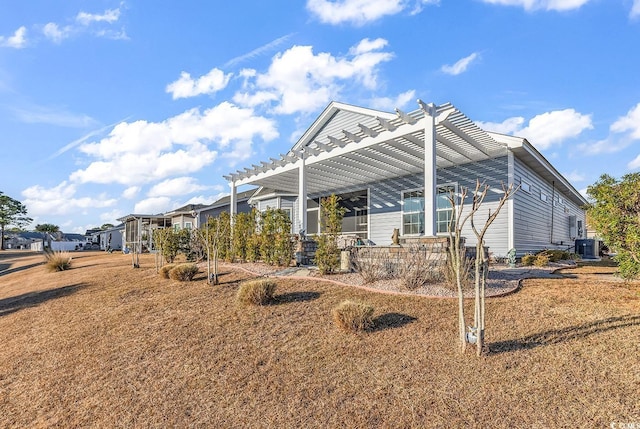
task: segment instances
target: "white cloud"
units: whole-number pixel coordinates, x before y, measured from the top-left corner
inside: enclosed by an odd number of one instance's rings
[[[527,11],[543,10],[550,11],[565,11],[578,9],[592,0],[482,0],[486,3],[499,5],[523,7]]]
[[[627,164],[627,168],[630,170],[634,170],[640,168],[640,155],[639,155]]]
[[[386,16],[394,15],[408,9],[410,15],[415,15],[421,12],[424,6],[432,4],[435,5],[439,4],[439,0],[418,0],[414,1],[406,0],[307,0],[307,9],[323,23],[335,25],[349,23],[357,26],[361,26],[378,20]]]
[[[585,180],[585,176],[581,173],[576,170],[571,171],[573,172],[568,173],[564,173],[563,176],[571,182],[581,182]]]
[[[519,131],[519,134],[525,137],[539,149],[546,149],[555,144],[561,144],[564,140],[577,136],[587,129],[593,129],[591,115],[585,115],[575,111],[574,109],[564,109],[566,110],[547,112],[536,116],[530,120],[528,126]]]
[[[292,34],[288,34],[277,39],[251,51],[247,53],[233,58],[225,63],[224,66],[225,68],[233,66],[245,60],[255,58],[268,52],[285,42],[292,36]]]
[[[530,120],[528,126],[522,127],[525,121],[523,117],[515,117],[509,118],[500,123],[490,122],[475,122],[479,127],[489,131],[493,131],[498,133],[515,135],[527,138],[537,149],[547,149],[556,144],[561,144],[564,140],[578,136],[584,131],[588,129],[593,129],[591,115],[585,115],[575,111],[574,109],[567,109],[563,110],[553,111],[537,115]]]
[[[197,183],[196,179],[192,177],[177,177],[179,178],[168,179],[156,184],[148,191],[148,197],[173,196],[181,196],[208,189],[209,187]]]
[[[204,94],[213,94],[225,88],[227,85],[232,75],[231,73],[227,74],[215,67],[208,73],[194,80],[188,72],[182,72],[179,79],[167,85],[166,92],[171,93],[173,99],[192,97]]]
[[[629,110],[629,112],[624,116],[615,121],[610,127],[610,131],[614,133],[622,133],[629,132],[630,137],[633,139],[640,139],[640,102],[636,106]]]
[[[64,39],[69,37],[72,32],[72,28],[69,26],[63,27],[65,28],[60,28],[56,23],[50,22],[44,26],[42,31],[45,37],[58,44],[62,42]]]
[[[619,141],[611,137],[613,136],[608,136],[607,138],[594,142],[582,143],[578,145],[578,149],[583,153],[589,155],[593,155],[611,153],[619,152],[625,148],[629,145],[629,141]]]
[[[136,197],[139,193],[141,189],[139,186],[130,186],[123,191],[122,196],[124,198],[128,199],[132,199]]]
[[[491,131],[502,134],[514,134],[518,132],[522,127],[526,119],[522,117],[512,117],[507,119],[500,123],[490,122],[485,122],[477,121],[476,124],[481,128],[487,131]]]
[[[378,89],[378,67],[381,63],[389,61],[393,56],[391,52],[379,51],[388,44],[384,39],[369,40],[365,39],[350,49],[349,56],[335,57],[328,53],[314,54],[311,46],[295,46],[286,51],[275,56],[267,72],[262,74],[252,70],[245,70],[240,74],[246,79],[242,89],[233,98],[238,103],[244,102],[248,106],[254,106],[261,101],[274,101],[273,112],[280,114],[291,114],[299,112],[313,112],[329,103],[333,99],[337,98],[343,85],[356,83],[369,90]]]
[[[66,111],[65,108],[34,105],[30,105],[23,108],[17,107],[13,107],[12,109],[18,119],[23,122],[28,123],[40,123],[64,127],[75,128],[83,128],[96,125],[97,121],[88,115],[75,113]]]
[[[371,108],[381,110],[391,111],[395,108],[403,108],[411,102],[416,100],[415,90],[408,90],[408,91],[401,93],[395,98],[385,97],[381,97],[375,98],[370,100],[369,104]]]
[[[96,159],[87,168],[75,171],[70,177],[73,182],[116,183],[132,186],[164,179],[171,176],[191,174],[214,162],[221,153],[224,157],[231,153],[235,153],[237,147],[243,147],[242,152],[233,156],[245,157],[249,153],[254,139],[259,138],[266,142],[278,137],[274,122],[266,118],[254,114],[253,110],[238,107],[230,103],[225,102],[202,112],[198,109],[192,109],[161,122],[136,121],[131,123],[123,122],[115,126],[108,136],[97,142],[86,143],[79,146],[80,151]]]
[[[172,209],[172,200],[168,197],[153,197],[142,200],[136,203],[134,207],[134,213],[141,214],[157,214],[166,212]]]
[[[451,65],[444,65],[441,67],[441,71],[447,74],[452,75],[458,75],[465,72],[472,62],[479,58],[479,54],[474,52],[468,56],[458,60],[455,64]]]
[[[99,195],[95,197],[81,197],[79,198],[75,196],[77,188],[75,184],[64,181],[53,188],[45,188],[39,185],[32,186],[24,190],[22,194],[25,198],[23,202],[27,207],[30,215],[39,216],[48,216],[69,214],[74,213],[78,210],[109,207],[116,204],[116,200],[103,195]]]
[[[87,26],[94,22],[105,22],[111,24],[119,20],[120,12],[119,7],[116,9],[111,9],[107,10],[102,14],[93,14],[85,12],[80,11],[76,17],[76,21],[82,25]]]
[[[630,18],[636,18],[640,17],[640,0],[634,0],[633,3],[632,8],[630,12]]]
[[[307,0],[307,9],[319,19],[322,23],[332,24],[351,23],[355,25],[363,25],[367,23],[375,21],[385,16],[394,15],[401,12],[405,7],[403,0],[339,0],[335,1],[323,0]]]
[[[99,217],[103,224],[106,223],[110,223],[114,225],[117,225],[118,223],[117,219],[122,217],[127,214],[118,209],[113,209],[115,210],[108,211],[104,211],[100,213]]]
[[[0,47],[6,47],[18,49],[24,48],[26,45],[26,35],[27,31],[26,27],[22,26],[15,31],[13,35],[8,37],[0,36]]]

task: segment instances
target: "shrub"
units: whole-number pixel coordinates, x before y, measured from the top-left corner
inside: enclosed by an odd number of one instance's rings
[[[169,279],[169,272],[177,265],[175,264],[166,264],[159,269],[159,274],[162,278]]]
[[[247,305],[264,305],[271,301],[276,288],[276,282],[270,279],[261,279],[257,280],[252,280],[241,283],[237,293],[237,301],[242,304]]]
[[[545,252],[548,254],[550,262],[557,262],[561,260],[568,260],[572,257],[568,251],[553,249],[555,250],[546,250]]]
[[[536,255],[531,254],[527,254],[523,256],[521,260],[522,265],[528,266],[532,266],[533,265],[535,260],[536,260]]]
[[[62,271],[66,270],[70,268],[71,264],[72,256],[67,252],[57,251],[53,252],[49,251],[45,252],[46,266],[49,271],[53,272],[58,271]]]
[[[333,193],[331,196],[321,199],[320,203],[321,207],[321,217],[320,221],[321,225],[321,235],[317,237],[317,241],[318,245],[315,256],[315,262],[321,274],[331,273],[337,271],[340,267],[340,250],[337,244],[338,235],[342,232],[342,222],[346,209],[340,206],[340,198]]]
[[[199,269],[196,264],[179,264],[172,268],[169,272],[169,277],[174,280],[183,281],[191,281],[196,274],[198,273]]]
[[[543,267],[548,265],[550,261],[550,257],[548,252],[547,251],[543,251],[543,252],[538,253],[535,257],[533,264],[538,267]]]
[[[373,325],[373,321],[372,316],[374,311],[373,307],[367,304],[349,300],[345,300],[333,309],[333,316],[334,322],[340,329],[351,332],[358,332],[370,329]]]

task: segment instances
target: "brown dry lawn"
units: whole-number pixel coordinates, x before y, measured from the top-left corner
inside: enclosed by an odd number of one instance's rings
[[[204,273],[188,284],[159,278],[151,255],[142,256],[140,269],[132,269],[129,255],[88,252],[75,254],[71,271],[48,273],[37,254],[1,252],[0,256],[0,427],[363,427],[455,427],[504,428],[609,427],[611,422],[640,422],[640,285],[611,281],[611,268],[587,267],[569,272],[572,278],[557,280],[527,280],[517,294],[489,300],[487,311],[489,353],[480,359],[471,353],[463,356],[456,352],[456,301],[378,294],[316,281],[279,280],[274,304],[262,307],[239,307],[234,300],[239,281],[249,276],[241,271],[224,273],[218,287],[207,286]],[[356,335],[343,333],[332,325],[331,309],[345,298],[363,300],[375,307],[376,325],[372,332]]]

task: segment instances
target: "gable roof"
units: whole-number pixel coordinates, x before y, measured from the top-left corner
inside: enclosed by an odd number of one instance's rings
[[[527,166],[548,182],[554,184],[555,188],[557,189],[579,206],[584,206],[589,203],[584,196],[560,173],[555,168],[527,139],[520,137],[490,132],[488,133],[498,141],[502,142],[507,145],[512,152]]]

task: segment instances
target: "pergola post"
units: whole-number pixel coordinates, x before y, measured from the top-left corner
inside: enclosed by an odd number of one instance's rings
[[[299,177],[298,201],[299,223],[300,227],[298,232],[300,233],[304,232],[306,235],[307,225],[307,190],[305,166],[305,155],[304,150],[300,150],[300,158],[301,162],[299,168]]]
[[[237,213],[237,190],[236,185],[234,180],[231,180],[229,183],[231,189],[230,196],[230,221],[231,227],[232,229],[235,222],[235,217]]]
[[[436,236],[436,152],[436,128],[435,123],[436,107],[433,103],[429,103],[424,110],[425,116],[424,158],[424,201],[425,205],[424,222],[424,236]]]

